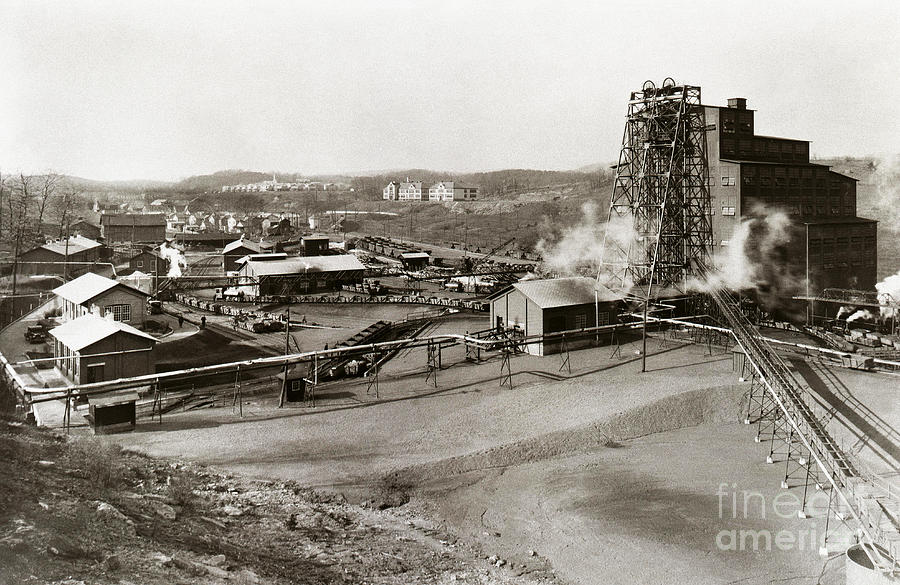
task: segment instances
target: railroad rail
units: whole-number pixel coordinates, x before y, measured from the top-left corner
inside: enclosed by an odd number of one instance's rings
[[[898,538],[896,496],[881,484],[864,477],[826,429],[822,417],[817,416],[809,394],[792,375],[790,369],[774,349],[762,339],[726,292],[716,289],[711,296],[731,327],[732,336],[746,355],[753,370],[746,423],[752,423],[751,415],[755,415],[758,426],[756,440],[761,442],[763,434],[770,434],[771,447],[767,462],[772,463],[777,444],[783,441],[787,448],[784,487],[788,485],[791,462],[796,462],[805,474],[803,506],[806,507],[806,487],[812,477],[824,476],[846,511],[856,521],[859,543],[875,568],[885,574],[896,575],[900,569],[900,542]]]

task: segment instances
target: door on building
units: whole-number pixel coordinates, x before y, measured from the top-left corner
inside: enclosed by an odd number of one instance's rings
[[[496,316],[496,328],[498,331],[503,329],[503,317],[501,316]]]
[[[98,364],[90,364],[86,366],[86,379],[85,383],[91,383],[103,381],[103,374],[105,363],[100,363]]]

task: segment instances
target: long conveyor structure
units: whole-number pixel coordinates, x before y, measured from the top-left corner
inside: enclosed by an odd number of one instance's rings
[[[770,440],[771,444],[767,462],[774,463],[775,449],[780,446],[785,447],[785,478],[782,487],[788,487],[788,481],[799,470],[799,476],[805,475],[803,505],[799,515],[805,516],[807,488],[813,481],[818,488],[830,486],[829,513],[833,502],[839,515],[855,521],[859,543],[876,569],[886,574],[897,575],[900,570],[900,533],[898,529],[898,503],[900,499],[892,486],[873,477],[865,477],[828,431],[825,422],[829,413],[816,414],[815,405],[809,393],[793,376],[789,367],[775,350],[761,338],[727,292],[713,289],[710,294],[729,325],[734,339],[747,356],[752,376],[746,423],[757,423],[756,441]],[[796,466],[793,475],[790,470],[792,462]]]

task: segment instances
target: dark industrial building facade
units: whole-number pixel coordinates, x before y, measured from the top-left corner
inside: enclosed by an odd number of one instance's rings
[[[100,216],[102,234],[108,244],[125,242],[136,243],[147,243],[160,244],[166,240],[166,220],[164,214],[105,214]]]
[[[226,245],[223,249],[223,265],[225,273],[239,271],[240,267],[237,261],[245,256],[258,254],[262,253],[262,247],[258,243],[241,238]]]
[[[129,267],[132,272],[138,271],[160,277],[168,275],[170,261],[159,254],[158,249],[151,249],[142,251],[129,259]]]
[[[792,265],[793,274],[809,280],[810,291],[815,293],[827,287],[872,289],[876,281],[877,255],[876,222],[856,216],[856,180],[831,170],[826,166],[810,162],[808,141],[757,135],[755,129],[755,111],[747,109],[745,98],[731,98],[727,107],[704,106],[707,125],[716,129],[708,133],[709,180],[712,203],[712,226],[715,252],[730,244],[742,218],[766,215],[766,210],[780,210],[788,216],[792,225],[790,241],[782,254]]]
[[[66,239],[47,243],[30,250],[20,255],[18,265],[19,274],[34,275],[45,274],[71,277],[85,273],[92,268],[94,264],[104,259],[105,246],[95,241],[81,236],[72,236]]]

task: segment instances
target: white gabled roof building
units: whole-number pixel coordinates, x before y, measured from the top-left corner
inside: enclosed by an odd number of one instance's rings
[[[62,302],[62,317],[66,320],[72,320],[91,312],[92,307],[97,307],[101,314],[112,313],[116,321],[121,321],[142,324],[146,316],[146,300],[149,294],[121,282],[89,272],[58,287],[52,291]]]

